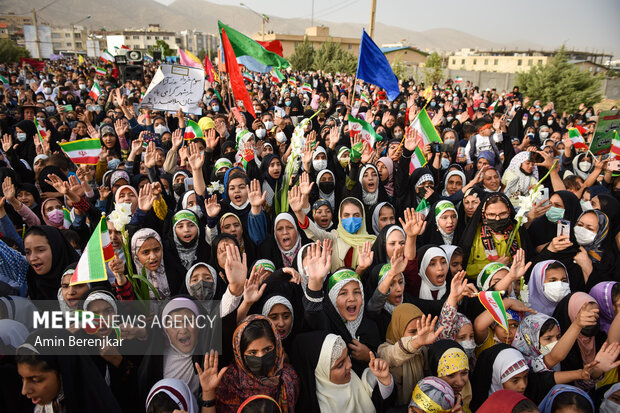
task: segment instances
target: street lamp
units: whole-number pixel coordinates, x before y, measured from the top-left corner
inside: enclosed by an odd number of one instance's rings
[[[91,18],[91,15],[89,15],[84,18],[77,21],[71,24],[72,32],[72,36],[73,46],[76,54],[77,56],[77,49],[75,39],[75,28],[76,24],[80,23]]]
[[[269,23],[269,18],[267,15],[259,13],[255,11],[248,6],[242,2],[239,4],[244,7],[253,13],[261,17],[262,21],[262,41],[266,40],[265,39],[265,23]]]

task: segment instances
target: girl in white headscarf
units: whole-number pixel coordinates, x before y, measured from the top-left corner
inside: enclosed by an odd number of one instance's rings
[[[171,378],[167,378],[158,381],[151,389],[146,400],[145,407],[147,411],[151,408],[151,411],[159,411],[158,406],[167,404],[166,402],[170,401],[178,406],[178,410],[190,413],[199,413],[198,406],[196,399],[185,382],[178,379]]]

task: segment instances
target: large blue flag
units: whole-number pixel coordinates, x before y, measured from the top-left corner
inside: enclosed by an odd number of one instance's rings
[[[357,71],[357,78],[380,87],[386,90],[388,98],[391,102],[400,94],[398,79],[394,73],[387,59],[383,53],[367,33],[363,30],[359,52]]]

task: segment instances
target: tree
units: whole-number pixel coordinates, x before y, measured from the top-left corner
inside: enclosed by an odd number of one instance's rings
[[[199,50],[196,55],[201,62],[204,62],[204,57],[205,59],[206,52],[204,48],[203,48]]]
[[[425,77],[425,82],[429,84],[439,83],[443,77],[443,70],[442,66],[443,64],[443,60],[437,52],[433,52],[432,54],[427,57],[424,69]]]
[[[401,56],[397,56],[391,65],[392,69],[394,73],[397,77],[398,79],[403,80],[405,79],[407,74],[407,70],[406,66],[402,60]]]
[[[153,51],[156,50],[163,50],[163,56],[174,56],[178,55],[176,50],[172,50],[168,44],[165,41],[161,40],[157,40],[155,46],[152,46],[148,49],[150,54],[152,55]]]
[[[357,61],[356,57],[352,54],[342,49],[340,43],[336,43],[331,41],[327,41],[322,44],[320,49],[316,52],[313,67],[314,70],[321,70],[333,73],[337,72],[354,73],[356,69]]]
[[[294,52],[288,59],[292,66],[294,70],[306,71],[311,70],[313,65],[314,61],[315,52],[313,47],[306,37],[302,43],[297,45]]]
[[[30,57],[29,51],[25,48],[16,46],[10,39],[5,39],[0,42],[0,63],[10,63],[17,62],[22,57]]]
[[[555,56],[545,65],[538,65],[533,67],[528,71],[517,74],[515,85],[519,87],[524,96],[528,96],[532,99],[538,99],[544,102],[553,102],[556,110],[560,113],[565,111],[570,113],[576,111],[581,103],[589,107],[602,100],[601,85],[602,75],[592,76],[588,73],[569,63],[563,46],[557,52]]]

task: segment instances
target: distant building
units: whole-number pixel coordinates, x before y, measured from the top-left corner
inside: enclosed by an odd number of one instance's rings
[[[572,64],[584,71],[589,71],[592,75],[601,73],[606,74],[609,70],[607,66],[596,63],[586,60],[569,60],[568,63]]]
[[[51,27],[51,33],[53,49],[55,53],[66,52],[85,52],[87,47],[86,42],[88,35],[87,30],[81,26],[75,26],[71,27],[66,26],[66,27]]]
[[[329,36],[329,27],[319,26],[305,28],[305,35],[296,35],[273,33],[265,33],[264,42],[279,40],[282,44],[284,58],[293,54],[296,46],[304,42],[306,37],[316,51],[322,44],[329,41],[340,44],[341,49],[349,52],[358,57],[361,38],[350,38]],[[252,36],[253,40],[263,41],[263,37],[261,33],[257,33]]]
[[[195,54],[202,50],[206,52],[217,50],[218,44],[218,40],[215,35],[195,30],[183,30],[176,35],[176,44],[181,48],[186,49]]]
[[[556,51],[543,51],[529,50],[525,51],[511,50],[501,50],[479,51],[474,52],[469,49],[463,49],[448,57],[447,68],[453,70],[482,71],[505,73],[516,73],[529,70],[532,66],[539,65],[546,65],[551,58],[556,55]],[[598,66],[602,66],[604,62],[611,59],[612,55],[599,53],[566,50],[569,61],[582,62],[590,62]]]
[[[409,67],[416,66],[424,66],[428,53],[422,51],[414,47],[400,44],[394,45],[384,45],[381,50],[391,65],[395,61],[399,61]]]
[[[138,29],[134,28],[128,28],[123,30],[113,31],[107,31],[105,35],[112,36],[123,36],[123,44],[134,50],[146,52],[150,46],[155,46],[158,40],[162,40],[173,50],[177,50],[176,36],[175,32],[161,30],[160,25],[158,24],[149,24],[147,28]],[[111,49],[110,52],[114,53]]]
[[[25,46],[25,42],[23,26],[26,25],[33,25],[33,18],[29,15],[19,16],[12,13],[7,13],[9,14],[0,15],[0,25],[4,25],[3,31],[6,31],[6,36],[2,33],[2,38],[8,38],[13,41],[16,45],[24,47]]]

